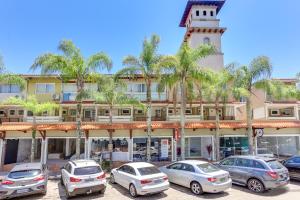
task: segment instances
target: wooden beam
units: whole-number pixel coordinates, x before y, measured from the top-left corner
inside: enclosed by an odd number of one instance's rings
[[[45,131],[39,130],[40,135],[42,136],[43,140],[45,140],[46,136],[46,131],[44,130]]]
[[[3,141],[6,137],[6,131],[1,131],[0,134],[0,139],[3,139]]]
[[[89,137],[89,130],[85,130],[85,136],[87,140]]]
[[[132,139],[132,129],[130,129],[129,132],[130,139]]]

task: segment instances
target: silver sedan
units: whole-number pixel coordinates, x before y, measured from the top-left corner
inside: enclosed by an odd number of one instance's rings
[[[46,166],[39,163],[25,163],[23,164],[17,164],[9,173],[4,180],[2,180],[0,187],[0,199],[4,199],[23,196],[40,193],[45,195],[47,191],[47,183],[48,175]]]
[[[193,193],[197,195],[204,193],[202,192],[215,193],[222,192],[232,187],[232,181],[229,175],[229,173],[216,167],[208,162],[195,160],[187,160],[185,161],[180,161],[160,168],[160,170],[168,176],[170,182],[186,187],[190,188]]]

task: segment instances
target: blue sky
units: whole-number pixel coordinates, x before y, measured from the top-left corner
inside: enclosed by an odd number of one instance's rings
[[[71,39],[80,47],[84,55],[87,56],[98,51],[104,51],[111,56],[114,62],[113,72],[121,68],[123,57],[129,54],[138,55],[141,49],[142,42],[145,37],[155,33],[161,36],[160,53],[165,54],[174,54],[182,42],[185,29],[178,26],[187,0],[85,0],[28,0],[24,1],[16,0],[0,0],[0,50],[8,70],[19,73],[29,73],[29,68],[36,56],[46,52],[55,52],[59,41],[63,39]],[[300,69],[300,25],[299,16],[300,0],[228,0],[219,14],[222,26],[228,28],[223,37],[223,51],[225,55],[225,63],[236,62],[246,65],[254,56],[265,55],[271,58],[274,68],[273,77],[293,77]]]

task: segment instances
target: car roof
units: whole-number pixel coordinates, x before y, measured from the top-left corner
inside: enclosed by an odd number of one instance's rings
[[[99,165],[96,161],[92,160],[71,160],[73,161],[69,161],[75,168],[80,167],[95,166],[99,166]]]
[[[18,164],[17,164],[13,167],[11,171],[18,171],[25,170],[36,169],[40,169],[42,168],[42,164],[40,163],[20,163]]]
[[[130,163],[124,164],[130,166],[134,168],[150,167],[151,167],[155,166],[151,164],[146,162],[132,162]]]
[[[267,162],[272,160],[276,160],[276,158],[263,157],[251,155],[234,155],[236,156],[231,156],[227,158],[242,158],[249,159],[260,160],[265,161]]]
[[[182,160],[184,161],[179,161],[176,163],[183,163],[193,165],[204,164],[209,162],[198,160]]]

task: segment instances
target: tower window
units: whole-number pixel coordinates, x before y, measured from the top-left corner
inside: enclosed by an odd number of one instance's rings
[[[199,10],[196,11],[196,16],[199,16],[200,14]]]
[[[204,44],[210,44],[210,39],[207,37],[205,37],[203,41]]]
[[[210,15],[213,16],[214,16],[214,12],[212,11],[210,11]]]
[[[207,11],[203,11],[203,16],[206,16],[207,15]]]

